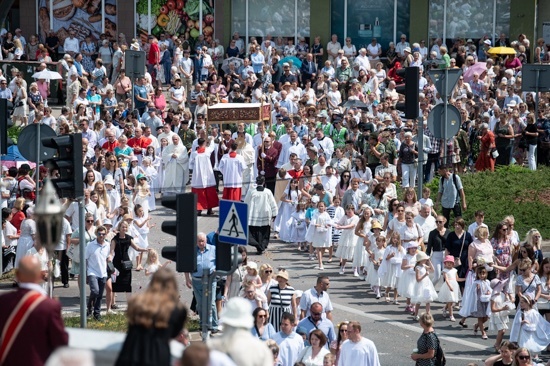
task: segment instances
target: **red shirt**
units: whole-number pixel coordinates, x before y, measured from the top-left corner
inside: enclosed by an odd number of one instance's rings
[[[112,142],[107,141],[102,145],[102,149],[110,152],[114,152],[115,147],[118,147],[119,145],[118,140],[114,140],[114,142],[110,143]]]
[[[140,148],[139,150],[134,150],[134,154],[142,154],[142,150],[141,149],[145,149],[146,148],[152,143],[151,139],[144,136],[142,136],[139,138],[134,137],[128,140],[128,146],[135,148],[137,147]]]
[[[160,59],[160,49],[157,43],[154,42],[150,44],[150,47],[148,57],[148,64],[155,65],[159,63]]]

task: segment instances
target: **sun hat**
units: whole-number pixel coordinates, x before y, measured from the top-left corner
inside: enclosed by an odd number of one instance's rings
[[[276,277],[280,277],[286,279],[287,281],[289,280],[289,276],[287,271],[285,270],[280,270],[276,275]]]
[[[375,231],[374,230],[374,229],[378,229],[382,230],[383,227],[382,226],[380,222],[376,221],[372,224],[371,228],[371,232]]]
[[[416,261],[418,262],[424,260],[428,260],[429,258],[429,257],[426,253],[421,251],[416,254]]]
[[[443,262],[445,263],[446,262],[450,262],[454,263],[454,256],[450,255],[448,255],[446,256],[445,257]]]
[[[412,242],[407,242],[404,247],[407,250],[411,248],[418,248],[419,245],[418,244],[416,241],[410,241]]]
[[[255,269],[253,270],[258,270],[258,267],[256,262],[249,262],[251,263],[247,263],[246,268]]]
[[[136,176],[136,180],[145,179],[146,179],[145,175],[141,173],[140,173]]]
[[[487,41],[486,39],[483,43],[489,46],[491,45],[491,41],[487,39]]]
[[[103,226],[108,225],[112,226],[113,225],[111,220],[107,218],[103,220],[102,224]]]
[[[251,329],[254,324],[254,319],[252,315],[252,308],[250,302],[240,297],[233,297],[226,303],[220,317],[220,320],[223,324],[238,328],[242,328]]]
[[[111,175],[107,175],[105,180],[104,183],[105,185],[109,184],[110,185],[115,186],[115,182],[112,176]]]
[[[494,290],[492,291],[496,293],[502,291],[502,288],[503,290],[505,283],[508,281],[502,281],[496,278],[490,281],[490,287]]]
[[[406,52],[411,53],[411,48],[409,47],[405,47],[403,50],[403,52]]]

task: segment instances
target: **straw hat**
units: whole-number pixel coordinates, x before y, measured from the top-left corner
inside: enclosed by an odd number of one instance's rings
[[[429,258],[429,257],[426,253],[421,251],[422,252],[418,252],[416,256],[416,261],[418,262],[424,260],[428,260]]]
[[[280,270],[276,275],[276,277],[280,277],[286,279],[287,281],[289,280],[289,276],[287,271],[285,270]]]

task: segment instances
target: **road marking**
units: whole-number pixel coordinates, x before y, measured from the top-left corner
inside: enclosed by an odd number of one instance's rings
[[[348,306],[335,303],[333,303],[333,307],[353,314],[358,315],[371,320],[383,322],[397,327],[403,329],[418,333],[421,329],[417,326],[401,323],[403,322],[394,321],[388,318],[379,315],[366,313],[363,311],[349,307]],[[465,346],[479,350],[485,350],[489,349],[489,347],[481,345],[455,337],[447,336],[440,336],[439,338],[456,344],[460,344]]]

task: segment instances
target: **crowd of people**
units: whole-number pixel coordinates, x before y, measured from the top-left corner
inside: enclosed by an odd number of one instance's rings
[[[42,62],[36,71],[43,71],[53,59],[62,77],[63,106],[60,115],[54,117],[48,103],[51,80],[39,79],[27,87],[24,72],[12,67],[10,77],[0,76],[0,97],[13,102],[13,121],[20,126],[36,122],[51,126],[59,136],[82,132],[84,150],[83,177],[85,191],[87,276],[91,291],[88,314],[101,321],[101,299],[106,292],[107,313],[117,308],[114,293],[132,294],[132,270],[153,274],[163,265],[147,240],[157,197],[190,191],[198,194],[197,214],[212,215],[219,198],[249,202],[252,244],[261,255],[273,239],[295,244],[322,271],[336,260],[341,277],[348,273],[367,282],[374,297],[400,307],[400,298],[406,301],[404,310],[429,328],[431,319],[420,316],[420,304],[426,304],[426,314],[433,314],[429,305],[437,300],[445,304],[444,316],[454,322],[459,302],[462,327],[467,317],[478,318],[476,327],[484,340],[488,337],[483,324],[489,320],[498,333],[495,346],[498,350],[507,326],[508,301],[518,299],[523,315],[534,307],[545,314],[542,303],[550,297],[538,230],[530,230],[524,243],[513,229],[513,216],[499,223],[490,239],[482,211],[476,212],[476,222],[468,227],[461,217],[468,204],[459,174],[469,171],[493,170],[495,165],[526,164],[531,170],[550,161],[550,102],[547,95],[523,91],[521,71],[531,52],[524,34],[511,44],[504,34],[494,45],[512,45],[518,53],[499,60],[490,57],[491,40],[483,36],[477,45],[461,38],[448,48],[437,38],[428,49],[424,41],[408,44],[405,34],[387,49],[373,40],[367,47],[357,50],[348,36],[343,47],[335,34],[325,46],[317,36],[310,46],[303,37],[296,46],[290,38],[242,39],[236,32],[225,50],[217,40],[200,36],[194,44],[170,35],[127,42],[122,33],[117,40],[77,40],[72,33],[61,46],[52,34],[32,52],[36,37],[21,52],[11,46],[9,32],[1,40],[5,59],[25,57]],[[307,358],[312,366],[325,357],[325,348],[344,366],[363,351],[366,357],[377,357],[373,343],[360,336],[361,326],[355,322],[344,324],[352,342],[344,343],[330,323],[326,335],[305,332],[305,340],[312,348],[304,348],[304,338],[295,334],[304,319],[316,324],[331,321],[331,304],[322,302],[324,275],[311,292],[319,301],[297,300],[299,293],[289,285],[289,272],[280,272],[272,279],[273,268],[246,263],[219,289],[218,308],[223,297],[243,297],[253,304],[256,334],[263,339],[275,339],[280,348],[279,358],[285,366]],[[79,276],[78,203],[67,201],[63,233],[53,260],[35,239],[36,227],[33,216],[34,193],[48,173],[44,166],[33,171],[26,165],[2,170],[3,269],[16,268],[27,253],[39,258],[44,272],[59,266],[61,284],[68,288],[70,276]],[[448,100],[461,111],[461,127],[456,136],[445,141],[434,136],[426,124],[420,137],[416,120],[405,120],[397,108],[398,102],[407,102],[395,88],[404,82],[396,71],[409,66],[420,67],[419,108],[425,124],[433,106],[443,102],[427,72],[430,68],[461,68],[464,72]],[[270,103],[272,110],[268,120],[221,125],[207,120],[210,105],[249,102]],[[196,295],[198,311],[202,306],[202,269],[211,267],[214,257],[205,237],[199,236],[200,267],[196,273],[186,274],[186,284]],[[133,84],[125,73],[124,50],[145,50],[147,73]],[[419,200],[414,189],[420,179],[429,182],[437,175],[440,183],[436,193],[425,188]],[[534,62],[548,62],[548,52],[545,44],[537,41]],[[209,322],[213,334],[219,331],[215,298]],[[518,335],[519,343],[536,355],[541,351],[525,338]],[[529,326],[512,327],[512,336],[531,331]],[[417,176],[417,164],[423,164],[423,176]],[[425,150],[419,151],[417,141],[422,137]],[[452,214],[454,231],[447,230]],[[19,43],[25,38],[16,32]]]

